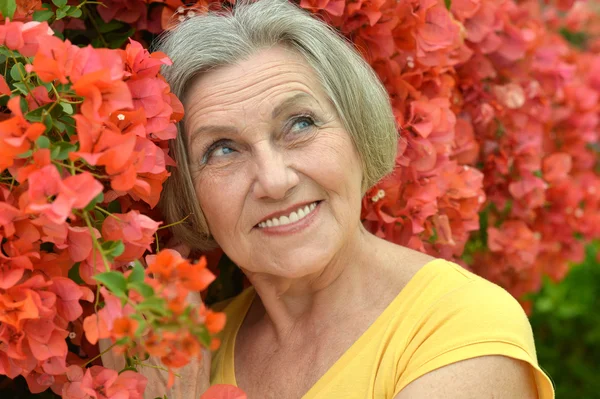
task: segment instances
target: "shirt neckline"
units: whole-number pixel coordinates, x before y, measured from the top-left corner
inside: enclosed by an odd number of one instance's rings
[[[396,309],[397,305],[407,294],[418,281],[425,278],[430,272],[433,266],[441,262],[447,262],[443,259],[434,259],[421,267],[409,280],[398,294],[375,320],[365,331],[334,363],[316,382],[302,397],[302,399],[308,399],[315,398],[318,392],[322,390],[349,362],[371,339],[371,336],[375,334],[379,330],[378,326],[385,322],[389,319],[388,314]],[[254,287],[250,287],[247,292],[240,294],[251,297],[243,302],[244,304],[239,320],[227,342],[226,350],[224,354],[224,365],[230,365],[223,370],[224,382],[229,383],[237,387],[237,381],[235,375],[234,351],[238,332],[243,322],[256,295]]]

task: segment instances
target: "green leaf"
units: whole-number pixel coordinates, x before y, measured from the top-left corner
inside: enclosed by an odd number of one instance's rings
[[[11,19],[12,19],[16,10],[16,0],[3,0],[1,1],[0,2],[0,11],[5,18],[7,17]]]
[[[33,155],[33,150],[29,150],[23,153],[18,155],[17,158],[23,159],[21,158],[27,158]]]
[[[203,326],[201,326],[198,330],[193,332],[196,337],[207,347],[210,346],[211,338],[209,333],[207,329]]]
[[[154,289],[149,285],[145,283],[141,282],[133,282],[128,285],[129,288],[134,290],[141,294],[142,296],[146,298],[151,297],[154,295]]]
[[[73,113],[73,107],[70,103],[60,102],[60,106],[61,106],[64,112],[70,115],[74,114]]]
[[[70,17],[77,18],[81,17],[82,16],[82,12],[81,9],[74,6],[71,6],[68,12],[67,13]]]
[[[152,311],[160,315],[167,315],[168,311],[166,308],[166,304],[164,299],[155,297],[151,297],[146,299],[142,302],[137,305],[135,309],[141,310],[145,310]]]
[[[51,116],[50,115],[46,115],[43,119],[42,122],[46,127],[44,134],[48,133],[52,130],[53,126],[53,120]]]
[[[126,32],[123,33],[119,32],[114,32],[107,35],[105,39],[108,43],[108,47],[114,49],[120,48],[130,37],[132,37],[135,32],[135,28],[131,28]]]
[[[113,293],[118,296],[124,296],[126,292],[126,280],[123,274],[119,272],[115,271],[109,271],[111,272],[106,272],[95,275],[93,278],[102,284],[107,288]]]
[[[66,142],[57,142],[52,144],[51,157],[54,160],[58,160],[60,161],[68,159],[69,153],[77,150],[77,145]],[[56,120],[55,123],[56,125]]]
[[[60,8],[64,7],[67,3],[67,0],[52,0],[52,3],[56,6]]]
[[[124,252],[125,248],[125,247],[122,241],[116,241],[116,243],[110,252],[109,255],[113,257],[117,257],[121,255]]]
[[[54,12],[49,10],[41,10],[39,11],[35,11],[33,14],[33,20],[36,21],[40,22],[47,21],[53,17],[54,16]]]
[[[10,71],[10,74],[13,80],[18,81],[22,81],[23,79],[27,74],[27,73],[22,63],[18,62],[18,63],[14,64]]]
[[[76,133],[76,132],[75,128],[76,124],[75,120],[70,116],[63,114],[58,120],[65,124],[65,130],[68,136],[70,137]]]
[[[125,24],[121,22],[114,20],[109,21],[111,22],[106,23],[101,19],[99,17],[97,21],[98,25],[98,31],[101,33],[107,33],[118,29],[124,26],[125,26]]]
[[[15,86],[22,94],[27,95],[29,94],[29,92],[26,86],[23,82],[17,81],[19,82],[13,82],[13,86]]]
[[[446,7],[448,11],[449,10],[451,9],[452,1],[453,0],[444,0],[445,7]]]
[[[93,210],[94,208],[97,204],[102,202],[104,198],[103,192],[102,192],[96,196],[84,209],[84,210],[89,211]]]
[[[40,136],[36,141],[36,145],[41,148],[45,148],[46,149],[50,147],[50,140],[45,136]]]
[[[9,58],[13,56],[14,54],[10,49],[0,46],[0,54],[7,56]]]
[[[56,12],[56,19],[59,20],[67,16],[66,12],[62,9],[58,8]]]
[[[56,119],[53,119],[53,123],[55,128],[59,133],[63,133],[66,129],[66,128],[65,124],[61,122]]]
[[[138,282],[143,282],[145,277],[145,272],[144,268],[140,262],[136,260],[134,263],[134,266],[131,273],[128,277],[127,281],[131,283]]]
[[[120,255],[124,252],[125,247],[122,241],[105,241],[101,246],[105,254],[106,254],[111,257],[116,257]]]
[[[29,121],[30,122],[42,122],[42,116],[45,111],[50,107],[50,104],[44,105],[46,106],[36,108],[35,110],[28,112],[25,115],[25,119]]]
[[[126,367],[119,371],[118,373],[119,375],[125,372],[126,371],[132,371],[136,372],[138,371],[137,368],[136,368],[132,366],[133,367]]]
[[[80,264],[80,262],[76,262],[71,268],[68,273],[68,276],[70,279],[78,284],[84,284],[84,282],[80,276],[79,270]]]

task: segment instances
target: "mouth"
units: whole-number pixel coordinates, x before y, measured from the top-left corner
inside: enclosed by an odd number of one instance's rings
[[[305,218],[313,213],[318,205],[322,201],[314,201],[314,202],[306,204],[300,206],[296,209],[288,213],[266,219],[257,224],[255,227],[261,229],[272,227],[276,227],[283,226],[297,222]]]

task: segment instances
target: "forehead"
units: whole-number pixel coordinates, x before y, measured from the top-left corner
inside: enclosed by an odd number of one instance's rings
[[[201,115],[205,117],[231,111],[249,113],[257,116],[263,113],[269,113],[278,103],[291,95],[303,93],[314,99],[317,103],[323,107],[329,102],[320,82],[311,66],[306,61],[303,56],[292,50],[279,46],[259,51],[248,58],[231,65],[226,66],[204,73],[193,81],[184,100],[187,120],[197,119]]]

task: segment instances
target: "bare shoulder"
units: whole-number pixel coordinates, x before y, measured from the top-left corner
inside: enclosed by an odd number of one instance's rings
[[[387,272],[392,280],[399,279],[400,286],[402,287],[422,268],[436,258],[424,253],[386,241],[384,241],[381,245],[387,256],[387,260],[385,261]]]
[[[512,399],[516,398],[531,399],[538,398],[534,375],[530,365],[525,362],[505,356],[483,356],[464,360],[439,368],[424,375],[407,385],[394,399],[410,399],[417,398],[440,399],[473,399],[477,398]]]
[[[423,253],[374,237],[370,247],[372,250],[369,267],[364,269],[368,276],[362,280],[369,285],[367,292],[378,292],[380,294],[372,298],[375,302],[369,304],[372,309],[377,309],[381,311],[386,308],[389,304],[404,288],[421,268],[436,258]]]

